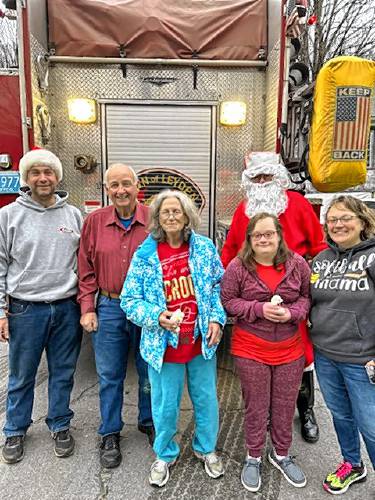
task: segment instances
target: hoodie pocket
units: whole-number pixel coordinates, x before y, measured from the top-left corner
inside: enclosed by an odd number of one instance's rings
[[[361,354],[363,347],[363,337],[360,331],[357,320],[356,312],[340,310],[327,307],[323,311],[319,308],[313,307],[310,314],[311,330],[312,341],[314,345],[333,354],[342,354],[346,355],[353,354]]]
[[[78,278],[76,274],[72,269],[66,269],[62,271],[38,269],[40,270],[26,270],[22,273],[15,291],[23,292],[27,295],[31,294],[39,296],[38,298],[33,300],[43,301],[48,300],[55,300],[56,298],[63,298],[72,295],[76,292]]]

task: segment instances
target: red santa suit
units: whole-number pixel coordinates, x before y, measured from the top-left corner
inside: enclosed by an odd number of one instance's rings
[[[283,229],[284,238],[289,249],[303,256],[313,257],[328,246],[324,241],[324,237],[321,225],[310,203],[301,194],[291,191],[287,191],[288,203],[285,212],[281,213],[278,218]],[[245,211],[247,203],[245,199],[237,207],[233,216],[232,223],[222,250],[221,260],[225,269],[229,263],[239,252],[245,240],[246,230],[250,220]],[[301,324],[299,329],[305,345],[306,367],[313,362],[313,352],[312,345],[309,339],[305,322]]]

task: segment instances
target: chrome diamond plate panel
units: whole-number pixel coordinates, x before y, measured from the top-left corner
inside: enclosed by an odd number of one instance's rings
[[[216,164],[216,218],[230,218],[236,205],[241,199],[239,185],[244,153],[249,149],[262,149],[264,134],[265,71],[254,68],[199,68],[194,76],[193,68],[165,66],[146,66],[127,65],[125,79],[120,65],[83,65],[58,63],[50,67],[48,96],[44,100],[48,105],[52,120],[52,136],[48,147],[58,154],[64,165],[63,187],[70,192],[70,201],[82,209],[85,200],[102,200],[102,177],[101,173],[102,153],[102,141],[100,116],[94,125],[78,125],[68,121],[67,112],[67,99],[71,97],[84,97],[96,99],[157,101],[161,100],[176,101],[215,101],[219,103],[224,100],[240,99],[246,101],[248,108],[248,121],[243,127],[230,128],[217,125]],[[90,154],[97,158],[99,166],[92,174],[84,174],[74,169],[74,156],[78,154]],[[159,86],[146,81],[156,79],[169,80],[169,83]],[[34,88],[35,99],[41,99],[40,93]],[[193,87],[196,76],[196,88]]]
[[[32,96],[33,118],[34,142],[35,145],[42,146],[50,149],[50,144],[46,143],[43,144],[41,133],[36,114],[36,109],[38,105],[42,105],[48,107],[48,92],[43,94],[40,91],[38,81],[38,75],[37,75],[35,62],[37,57],[45,54],[45,50],[43,47],[34,36],[30,35],[30,51],[32,64],[31,65],[31,74]]]
[[[219,83],[219,100],[233,100],[240,99],[246,101],[248,108],[248,118],[245,126],[232,128],[218,125],[217,148],[217,195],[216,212],[217,218],[221,220],[231,218],[235,208],[241,199],[240,180],[243,167],[243,160],[245,152],[249,150],[259,150],[263,148],[264,126],[264,99],[265,73],[260,71],[252,71],[250,75],[248,70],[240,70],[236,69],[219,73],[218,77]]]
[[[266,110],[265,125],[264,146],[264,150],[271,151],[275,151],[276,146],[277,128],[278,95],[279,89],[279,71],[280,43],[278,42],[270,53],[268,61],[269,62],[266,75]]]

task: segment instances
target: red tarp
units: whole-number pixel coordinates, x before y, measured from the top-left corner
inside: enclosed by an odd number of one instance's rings
[[[124,45],[127,58],[153,58],[190,59],[195,54],[201,59],[254,60],[259,59],[259,50],[267,55],[267,0],[98,0],[48,0],[49,41],[55,45],[56,55],[118,57],[120,44]]]

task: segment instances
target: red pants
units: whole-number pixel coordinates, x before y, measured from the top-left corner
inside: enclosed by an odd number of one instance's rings
[[[307,325],[306,321],[299,323],[299,327],[298,329],[301,336],[304,348],[305,354],[305,365],[306,367],[310,365],[314,360],[313,348],[312,344],[307,327]]]
[[[266,441],[268,418],[270,414],[270,433],[272,442],[278,455],[287,455],[292,441],[292,427],[297,397],[301,383],[305,360],[304,356],[290,363],[279,365],[267,365],[250,359],[234,356],[234,360],[236,371],[240,379],[245,407],[245,435],[247,448],[250,455],[255,458],[261,457]]]

